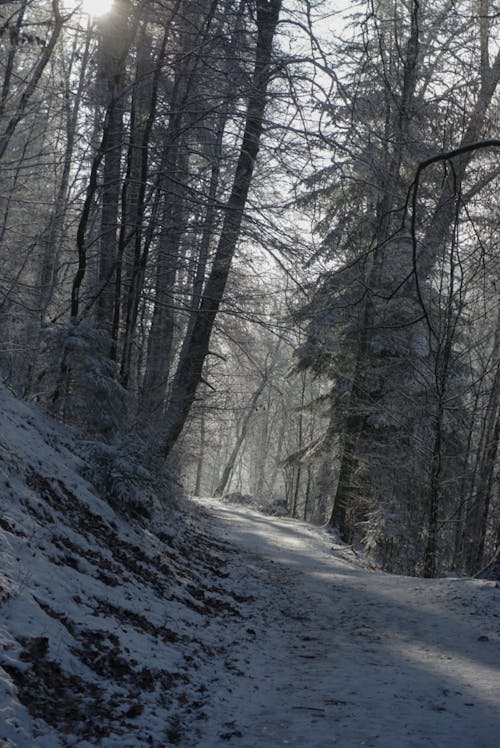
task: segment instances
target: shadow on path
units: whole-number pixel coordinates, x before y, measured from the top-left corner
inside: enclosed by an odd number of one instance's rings
[[[226,537],[244,552],[232,573],[239,575],[260,573],[263,580],[254,619],[246,622],[256,633],[256,642],[244,645],[235,654],[242,675],[233,678],[217,697],[224,704],[223,713],[233,717],[242,736],[228,737],[229,744],[246,748],[269,748],[286,745],[314,748],[372,746],[387,748],[430,746],[461,748],[496,748],[500,743],[500,653],[499,640],[500,592],[492,583],[455,579],[423,580],[367,570],[335,555],[343,549],[328,533],[296,521],[264,517],[255,511],[210,501],[201,504],[208,510],[215,533]],[[199,748],[218,746],[215,730]],[[217,707],[212,716],[217,725]]]

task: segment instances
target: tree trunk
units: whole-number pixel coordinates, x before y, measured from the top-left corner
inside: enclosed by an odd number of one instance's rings
[[[160,449],[165,457],[170,453],[182,431],[194,400],[197,388],[201,380],[203,365],[209,349],[209,342],[215,319],[221,303],[235,250],[239,237],[245,207],[260,143],[268,83],[270,78],[273,40],[282,0],[257,0],[257,36],[254,74],[248,103],[244,133],[230,197],[227,203],[223,225],[215,257],[193,328],[183,348],[173,383],[170,399],[165,416]]]
[[[362,327],[357,344],[358,349],[346,420],[343,430],[344,437],[337,483],[334,494],[333,506],[328,524],[337,529],[342,540],[350,542],[353,530],[348,519],[349,510],[356,504],[356,494],[354,476],[357,463],[357,447],[362,434],[366,418],[371,409],[370,395],[363,383],[363,373],[367,365],[369,338],[369,331],[373,326],[374,309],[370,299],[366,299],[364,303],[364,316],[361,323]]]
[[[196,262],[196,269],[193,286],[190,315],[185,339],[188,340],[192,332],[200,305],[208,260],[211,240],[213,239],[217,215],[217,208],[216,201],[219,184],[222,153],[223,137],[228,115],[225,107],[218,117],[212,156],[213,160],[207,198],[207,204],[200,244]]]
[[[500,373],[497,369],[494,381],[487,412],[485,418],[485,427],[482,442],[482,450],[478,467],[478,482],[474,489],[474,496],[467,515],[467,524],[465,531],[467,536],[466,551],[466,569],[468,574],[472,575],[478,572],[481,568],[483,561],[492,489],[496,465],[499,437],[500,419],[498,414],[500,394]]]
[[[116,291],[116,275],[118,263],[118,231],[120,219],[121,169],[122,150],[124,139],[124,125],[126,68],[125,61],[132,42],[133,33],[129,18],[131,11],[128,0],[121,0],[109,15],[101,21],[102,36],[100,50],[101,56],[99,90],[106,107],[106,118],[107,130],[106,145],[103,155],[101,226],[97,279],[96,325],[112,336],[113,332]]]
[[[156,273],[155,300],[148,344],[146,367],[142,385],[141,402],[142,411],[150,421],[156,425],[161,421],[166,393],[171,362],[174,325],[174,296],[175,282],[179,264],[180,246],[185,220],[185,207],[183,191],[183,183],[187,169],[187,156],[181,143],[174,145],[173,140],[167,147],[171,155],[167,160],[167,169],[171,182],[166,192],[158,250]]]
[[[194,496],[200,496],[202,483],[204,459],[205,455],[206,437],[205,412],[202,407],[200,415],[200,437],[199,450],[196,471],[196,475],[194,491]]]
[[[132,370],[132,361],[141,294],[143,290],[145,273],[154,226],[158,216],[162,179],[158,180],[154,202],[151,212],[149,228],[143,242],[146,189],[149,173],[149,147],[158,104],[159,85],[169,41],[171,37],[172,24],[177,15],[181,0],[177,0],[165,28],[156,59],[150,89],[143,92],[136,106],[136,118],[132,119],[135,125],[129,149],[129,165],[131,194],[123,194],[127,204],[126,215],[130,217],[131,227],[123,227],[120,238],[119,257],[119,274],[123,272],[122,264],[128,242],[133,240],[133,255],[125,269],[126,281],[126,291],[121,304],[124,321],[120,374],[120,381],[124,387],[129,387]],[[143,71],[145,63],[138,60],[136,82],[142,89],[141,78],[148,71]],[[118,340],[119,330],[118,307],[115,309],[114,340]],[[148,109],[144,123],[139,109],[147,104]],[[166,152],[161,165],[160,174],[165,171]],[[122,294],[119,286],[116,291],[117,297]],[[133,188],[136,178],[139,185]],[[145,47],[148,40],[143,40]]]
[[[436,571],[436,563],[439,499],[439,494],[442,462],[441,457],[441,443],[443,415],[444,411],[441,399],[439,400],[434,433],[434,441],[431,462],[431,471],[429,495],[428,517],[427,524],[427,539],[424,557],[423,568],[423,576],[426,578],[434,578]]]
[[[72,104],[70,102],[71,75],[73,67],[73,62],[78,52],[75,45],[66,82],[65,100],[66,130],[66,142],[63,160],[61,178],[53,210],[43,235],[43,257],[41,262],[40,277],[39,306],[42,326],[48,306],[52,298],[57,277],[57,267],[63,239],[65,218],[68,207],[67,203],[69,182],[73,162],[77,125],[85,84],[90,53],[90,31],[88,30],[82,55],[77,88]]]
[[[198,45],[208,37],[216,5],[214,0],[203,18],[203,29],[200,33],[201,38],[193,39],[189,24],[182,40],[183,48],[176,61],[173,91],[170,104],[170,115],[165,147],[165,157],[162,169],[165,176],[163,186],[165,193],[162,225],[156,274],[155,300],[149,337],[146,369],[142,386],[141,404],[146,416],[153,420],[155,426],[161,422],[171,366],[171,353],[174,330],[174,287],[181,256],[181,243],[186,230],[186,184],[188,180],[189,154],[186,142],[186,134],[192,126],[192,117],[190,97],[195,94],[198,83],[197,74],[201,59],[198,53]],[[194,9],[194,16],[199,15],[199,10]]]

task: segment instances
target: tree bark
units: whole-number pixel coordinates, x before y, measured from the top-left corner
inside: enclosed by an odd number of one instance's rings
[[[128,194],[128,186],[123,199],[127,203],[126,212],[131,221],[131,226],[122,228],[120,239],[118,272],[121,276],[123,272],[122,264],[127,244],[133,239],[133,255],[126,270],[126,292],[121,303],[122,308],[115,308],[115,316],[113,337],[117,341],[119,333],[119,311],[123,313],[124,321],[120,373],[120,380],[123,386],[129,387],[132,370],[132,362],[141,294],[143,290],[145,274],[154,225],[157,218],[160,201],[160,183],[156,187],[156,194],[151,212],[149,230],[145,232],[144,220],[146,197],[146,187],[149,175],[149,149],[158,103],[160,78],[163,70],[168,44],[171,38],[172,26],[176,18],[181,0],[177,0],[166,24],[155,63],[150,88],[141,99],[148,99],[148,110],[144,123],[139,112],[133,121],[136,125],[135,133],[131,133],[131,141],[129,149],[129,164],[130,180],[133,196]],[[143,66],[138,59],[137,82],[140,86]],[[117,297],[121,295],[121,278],[116,291]],[[139,186],[133,187],[134,179],[139,181]],[[165,171],[163,162],[161,171]]]
[[[205,414],[203,407],[200,414],[200,437],[198,457],[196,469],[196,474],[194,491],[194,495],[197,496],[201,495],[201,490],[203,474],[204,461],[205,455],[206,437]]]
[[[141,409],[149,420],[155,424],[160,423],[162,416],[171,364],[174,327],[174,298],[175,282],[180,259],[180,245],[186,218],[183,183],[187,169],[188,159],[183,144],[172,142],[167,145],[171,158],[167,158],[167,166],[171,181],[166,192],[158,250],[158,256],[156,270],[155,301],[148,343],[146,366],[141,393]]]
[[[90,55],[90,43],[91,39],[89,29],[86,35],[78,79],[77,89],[72,104],[70,98],[71,76],[74,60],[78,52],[75,45],[72,54],[70,69],[65,84],[66,143],[64,153],[61,178],[53,209],[43,236],[44,245],[40,273],[39,303],[41,322],[43,326],[46,311],[51,301],[57,278],[57,268],[64,232],[65,215],[68,209],[68,190],[76,139],[77,125],[84,89]]]
[[[96,325],[107,332],[111,338],[113,333],[116,292],[116,275],[118,264],[118,233],[120,218],[121,164],[124,135],[125,88],[126,74],[125,60],[131,45],[136,26],[132,23],[129,0],[120,0],[109,16],[101,21],[102,27],[101,52],[102,57],[100,73],[103,77],[99,87],[106,107],[106,118],[107,130],[106,145],[103,156],[101,230],[98,265],[96,317]]]

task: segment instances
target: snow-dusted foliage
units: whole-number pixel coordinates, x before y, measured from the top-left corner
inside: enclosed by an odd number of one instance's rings
[[[332,163],[311,176],[304,190],[302,204],[320,216],[315,228],[323,243],[319,254],[327,268],[297,317],[306,325],[306,340],[297,350],[299,366],[311,371],[329,384],[331,394],[324,410],[330,420],[322,441],[315,449],[322,462],[330,455],[331,481],[324,494],[330,496],[330,520],[346,540],[364,540],[374,559],[393,571],[431,576],[439,569],[463,566],[459,535],[468,529],[460,526],[466,505],[474,504],[474,450],[482,451],[480,431],[475,424],[473,393],[478,392],[471,362],[478,354],[482,315],[496,314],[495,304],[479,308],[476,324],[470,324],[473,306],[494,267],[481,244],[479,210],[475,222],[462,198],[461,188],[487,185],[481,164],[466,171],[466,161],[450,161],[443,155],[442,172],[431,169],[415,179],[419,167],[429,154],[455,145],[454,128],[464,113],[430,95],[447,64],[444,56],[433,56],[437,18],[446,19],[446,46],[454,49],[460,25],[456,12],[441,2],[428,7],[381,2],[374,5],[344,47],[337,50],[337,65],[345,64],[349,71],[340,93],[323,107],[331,122]],[[478,535],[491,538],[493,515],[486,521],[490,496],[483,491],[480,503],[486,508]],[[476,37],[466,52],[476,61],[479,50]],[[483,384],[492,392],[493,380],[483,368]],[[472,116],[468,133],[481,134]],[[494,443],[493,418],[488,425],[489,440]],[[449,86],[460,85],[460,78],[450,77]],[[451,139],[443,145],[442,131]],[[488,106],[486,97],[477,106]]]
[[[149,445],[137,434],[115,436],[108,444],[101,441],[81,440],[77,446],[86,460],[85,477],[94,484],[116,510],[137,518],[150,516],[159,503],[165,506],[172,505],[181,495],[182,491],[173,469],[157,463],[148,451]]]
[[[112,342],[108,334],[104,331],[82,323],[69,326],[47,334],[46,353],[46,369],[38,378],[54,382],[52,394],[50,398],[52,406],[57,413],[83,433],[100,435],[104,438],[110,438],[124,425],[125,415],[132,396],[118,383],[118,369],[110,354]],[[43,387],[47,391],[47,383]]]

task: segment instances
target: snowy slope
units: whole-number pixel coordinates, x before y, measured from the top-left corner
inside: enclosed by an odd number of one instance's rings
[[[178,511],[156,519],[156,532],[125,523],[80,476],[82,463],[74,454],[73,436],[61,426],[0,390],[0,745],[20,748],[99,745],[106,747],[196,745],[210,686],[212,658],[226,658],[226,643],[220,641],[220,626],[228,620],[239,628],[246,602],[224,570],[232,551],[191,523],[188,516]]]
[[[380,748],[496,748],[500,743],[500,589],[492,582],[459,579],[421,580],[392,576],[364,568],[357,558],[325,531],[297,521],[267,517],[249,507],[203,499],[156,517],[148,529],[124,522],[81,477],[82,466],[69,431],[0,390],[0,747],[19,748],[178,746],[260,748],[287,746],[314,748],[374,746]]]

